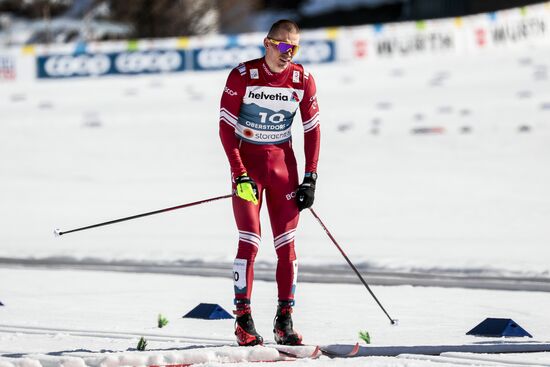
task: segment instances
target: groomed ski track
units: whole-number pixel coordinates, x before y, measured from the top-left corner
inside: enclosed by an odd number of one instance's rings
[[[144,336],[147,340],[154,341],[163,341],[178,340],[184,343],[195,343],[213,346],[232,345],[235,341],[232,339],[219,339],[213,338],[195,337],[187,335],[180,335],[160,333],[137,333],[130,331],[119,331],[115,332],[104,330],[96,330],[68,328],[40,327],[26,326],[22,325],[0,324],[0,332],[44,335],[55,334],[64,334],[76,336],[96,338],[119,339],[138,339]]]
[[[399,355],[399,358],[415,360],[422,360],[432,362],[445,363],[447,364],[472,366],[472,364],[479,366],[529,366],[533,367],[546,366],[550,366],[550,363],[542,363],[526,362],[521,360],[516,357],[500,356],[497,357],[478,354],[466,353],[459,353],[449,352],[438,356],[432,355],[404,354]]]
[[[488,274],[457,273],[441,271],[422,271],[408,272],[372,270],[365,270],[358,266],[368,283],[372,285],[402,285],[499,290],[550,292],[550,278],[504,276]],[[225,278],[230,276],[232,267],[231,263],[193,261],[180,261],[168,264],[143,261],[108,261],[92,259],[79,259],[56,257],[37,259],[4,257],[0,259],[0,264],[4,266],[36,268],[86,270],[181,275]],[[346,265],[330,266],[321,266],[301,265],[298,278],[299,282],[321,283],[334,283],[347,284],[360,282],[354,273]],[[273,265],[258,263],[255,267],[255,280],[274,281],[275,270]]]
[[[354,353],[353,357],[370,356],[396,356],[404,354],[419,355],[440,355],[446,353],[482,353],[486,354],[501,353],[550,352],[550,342],[526,341],[511,341],[504,340],[500,341],[450,345],[446,344],[438,345],[422,345],[378,346],[372,345],[360,346],[358,352]],[[84,337],[118,339],[138,339],[143,336],[148,340],[156,340],[163,341],[176,339],[183,343],[200,343],[202,347],[219,347],[235,345],[234,339],[203,338],[185,335],[148,333],[137,333],[129,331],[120,331],[114,332],[103,330],[85,330],[70,328],[36,327],[4,324],[0,324],[0,332],[24,333],[33,334],[65,334]],[[339,344],[322,346],[323,350],[341,356],[345,356],[353,349],[355,345]]]
[[[123,331],[113,332],[98,330],[84,330],[61,328],[33,327],[10,325],[0,325],[0,332],[11,332],[45,334],[59,333],[96,338],[116,338],[135,339],[143,335],[149,340],[160,340],[177,339],[186,345],[179,348],[149,350],[141,353],[135,350],[94,352],[85,350],[61,351],[44,354],[36,353],[8,354],[0,350],[0,357],[4,358],[5,366],[25,366],[30,365],[47,367],[70,366],[106,366],[117,367],[129,365],[151,366],[190,366],[203,363],[267,362],[292,361],[317,357],[321,355],[316,353],[319,349],[313,345],[290,347],[272,345],[249,347],[239,347],[231,340],[199,338],[181,335],[158,335],[154,333],[146,335]],[[349,354],[355,347],[351,345],[338,344],[322,346],[323,355],[330,358],[389,357],[445,363],[453,365],[506,366],[550,366],[545,360],[537,363],[523,361],[514,356],[502,355],[512,353],[550,352],[550,343],[533,341],[502,341],[449,345],[421,345],[381,346],[371,345],[359,347],[357,353]],[[285,352],[285,348],[294,357],[278,352],[279,348]]]
[[[358,352],[352,357],[381,356],[393,357],[405,355],[420,355],[435,356],[448,353],[494,354],[509,353],[523,353],[546,352],[550,351],[550,343],[525,341],[526,342],[503,341],[501,342],[487,342],[467,344],[447,345],[423,345],[413,346],[409,345],[395,346],[376,346],[372,345],[366,346],[360,346]],[[322,348],[336,354],[345,355],[353,348],[353,345],[329,345]]]

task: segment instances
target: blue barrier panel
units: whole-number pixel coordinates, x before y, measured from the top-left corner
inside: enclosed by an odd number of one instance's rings
[[[264,54],[264,49],[263,45],[255,45],[251,46],[233,46],[202,48],[192,50],[193,69],[202,71],[209,70],[216,70],[232,68],[236,67],[239,63],[250,60],[262,57]],[[331,40],[318,40],[316,41],[305,41],[301,43],[299,52],[294,61],[298,63],[308,64],[309,63],[320,63],[333,62],[335,59],[335,42]]]
[[[126,75],[149,74],[184,71],[186,68],[185,57],[185,51],[181,50],[150,50],[146,51],[129,51],[109,53],[99,53],[95,54],[87,53],[81,53],[69,55],[59,55],[37,56],[37,74],[38,78],[63,78],[96,76],[113,75]]]
[[[236,67],[241,62],[262,57],[263,53],[263,46],[255,45],[253,46],[241,46],[215,47],[195,49],[192,50],[193,70],[216,70]]]
[[[318,40],[314,41],[304,41],[300,43],[300,47],[299,51],[297,55],[293,61],[297,63],[303,64],[316,63],[326,63],[335,61],[336,57],[335,52],[335,41],[331,40]]]
[[[193,70],[216,70],[232,68],[245,61],[262,57],[264,53],[263,45],[233,46],[198,48],[187,51],[183,50],[164,50],[126,51],[106,53],[93,53],[83,52],[83,47],[73,54],[36,56],[37,75],[38,79],[84,77],[111,75],[128,75],[179,72],[186,70],[186,57],[191,57]],[[332,62],[336,60],[335,50],[335,42],[331,40],[304,41],[294,62],[306,64]]]

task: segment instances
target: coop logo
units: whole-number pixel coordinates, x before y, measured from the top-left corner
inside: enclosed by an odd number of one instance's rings
[[[37,58],[38,78],[60,78],[94,76],[99,76],[117,74],[130,74],[157,73],[181,71],[185,70],[184,53],[180,51],[168,51],[157,50],[153,51],[145,51],[123,52],[99,54],[87,54],[42,56]]]
[[[86,54],[81,55],[62,55],[37,58],[38,66],[38,76],[44,78],[58,78],[80,76],[97,76],[107,74],[111,67],[111,60],[107,55],[101,54],[94,55]]]
[[[198,49],[194,50],[193,53],[194,69],[201,70],[208,70],[228,68],[234,67],[243,61],[262,57],[262,49],[257,46],[248,46],[246,47],[211,48]]]
[[[181,69],[183,60],[183,56],[178,51],[152,51],[148,52],[128,52],[117,54],[114,59],[115,73],[128,74],[150,73],[171,72]]]
[[[303,64],[312,63],[322,63],[331,62],[335,60],[335,46],[333,41],[318,40],[320,41],[305,41],[301,43],[299,52],[293,61]]]
[[[258,93],[255,93],[251,91],[249,91],[249,93],[247,97],[251,99],[269,100],[282,101],[287,101],[289,100],[288,96],[285,95],[281,93],[271,94],[262,92]]]

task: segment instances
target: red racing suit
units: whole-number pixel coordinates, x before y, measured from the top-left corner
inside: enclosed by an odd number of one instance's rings
[[[299,107],[304,131],[305,172],[316,172],[320,145],[319,111],[316,96],[316,86],[312,75],[305,71],[302,65],[292,63],[280,73],[271,72],[263,57],[240,64],[230,72],[221,98],[220,117],[220,137],[231,168],[233,187],[235,191],[234,178],[246,173],[257,183],[259,205],[244,200],[235,195],[232,200],[234,215],[239,234],[238,249],[233,269],[235,297],[235,305],[250,303],[254,273],[254,261],[261,242],[261,234],[259,214],[265,195],[277,256],[276,277],[279,301],[293,301],[297,275],[297,269],[294,239],[299,216],[299,211],[295,201],[295,195],[299,182],[296,160],[292,148],[291,125]]]

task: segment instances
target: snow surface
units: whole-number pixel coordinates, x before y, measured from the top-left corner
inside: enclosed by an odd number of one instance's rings
[[[3,358],[25,356],[43,361],[47,359],[58,361],[69,357],[87,360],[87,365],[121,366],[120,358],[134,358],[141,365],[152,364],[150,358],[165,358],[172,362],[211,362],[216,365],[224,360],[237,361],[274,358],[274,351],[257,348],[250,350],[219,345],[234,344],[233,320],[207,320],[185,319],[181,317],[201,302],[217,303],[227,310],[232,310],[232,279],[140,274],[55,270],[1,269],[3,300],[6,306],[1,309],[0,336],[0,354]],[[353,344],[360,341],[357,334],[361,330],[369,331],[373,345],[435,345],[495,342],[493,338],[479,338],[464,334],[487,316],[512,318],[540,341],[548,340],[550,335],[547,311],[550,307],[548,293],[475,290],[401,286],[373,288],[392,316],[400,319],[398,327],[391,325],[361,285],[335,285],[301,283],[297,290],[298,303],[294,313],[295,325],[303,334],[306,342],[312,344]],[[267,341],[273,343],[271,332],[276,300],[275,283],[257,281],[254,290],[254,315],[258,331],[264,335]],[[410,365],[410,359],[374,357],[358,357],[339,364],[348,366],[371,365]],[[550,353],[515,355],[523,361],[533,361],[538,358],[550,364]],[[149,353],[126,351],[136,346],[140,336],[147,338]],[[166,327],[159,329],[155,323],[159,312],[170,321]],[[307,362],[321,365],[335,362],[324,356],[317,360]],[[205,350],[185,348],[216,345]],[[511,358],[511,355],[487,356],[491,358]],[[516,342],[526,342],[525,338],[511,338]],[[424,361],[411,365],[431,365]]]
[[[550,89],[548,76],[550,48],[517,48],[461,57],[442,57],[310,66],[318,85],[323,135],[315,209],[354,262],[374,270],[435,273],[483,274],[550,279],[549,253],[550,177]],[[226,263],[229,275],[237,239],[229,201],[222,201],[55,238],[53,228],[68,229],[229,193],[229,168],[218,138],[218,106],[227,71],[204,73],[0,84],[0,258],[49,258],[150,261],[168,265],[191,260]],[[107,366],[123,365],[120,355],[142,363],[145,355],[127,351],[111,358],[100,350],[122,351],[136,346],[139,336],[146,335],[155,357],[172,363],[187,352],[209,365],[247,360],[250,353],[266,353],[223,347],[217,351],[180,350],[190,346],[233,342],[232,321],[199,321],[180,317],[200,302],[218,303],[231,311],[232,279],[20,268],[3,264],[0,275],[0,365],[55,365],[72,355],[63,365],[81,365],[91,357]],[[463,334],[488,316],[513,318],[539,341],[550,340],[547,293],[409,287],[374,287],[375,293],[401,325],[392,327],[362,286],[349,284],[299,284],[295,322],[308,344],[355,344],[359,330],[369,330],[376,345],[404,345],[485,342]],[[345,263],[312,216],[305,212],[295,240],[300,264],[316,265],[328,269]],[[444,361],[376,357],[334,361],[323,357],[295,364],[430,366],[459,365],[451,356]],[[269,339],[275,305],[275,284],[270,282],[255,283],[254,312],[258,329]],[[257,261],[273,265],[276,257],[264,207],[264,242]],[[491,357],[537,364],[550,364],[548,353]],[[302,163],[300,127],[297,122],[294,134],[297,157]],[[443,134],[411,134],[414,128],[442,128]],[[155,329],[158,312],[171,320],[167,328]]]

